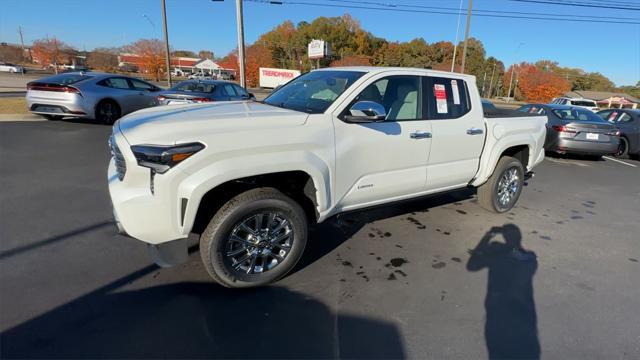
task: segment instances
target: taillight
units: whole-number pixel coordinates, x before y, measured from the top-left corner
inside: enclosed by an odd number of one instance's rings
[[[201,103],[202,102],[213,102],[213,99],[208,98],[204,97],[199,97],[195,98],[190,99],[195,102]]]
[[[616,130],[606,133],[606,135],[613,136],[620,136],[621,134],[622,133],[618,130]]]
[[[72,93],[77,94],[81,96],[82,95],[79,89],[71,86],[51,84],[32,84],[27,84],[27,89],[30,90],[42,91],[63,92]]]
[[[552,127],[555,131],[559,132],[572,133],[576,133],[576,131],[568,128],[566,126],[560,125],[553,125]]]
[[[159,101],[163,101],[167,98],[161,95],[160,95],[156,97],[156,100]]]

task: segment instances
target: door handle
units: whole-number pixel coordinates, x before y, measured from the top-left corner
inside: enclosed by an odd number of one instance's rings
[[[477,128],[471,128],[466,130],[466,134],[471,135],[476,135],[483,134],[483,129]]]
[[[415,131],[417,132],[410,133],[410,138],[414,139],[431,138],[432,136],[433,135],[429,132],[423,131]]]

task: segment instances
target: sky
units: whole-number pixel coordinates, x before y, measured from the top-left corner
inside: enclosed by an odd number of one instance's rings
[[[507,65],[523,61],[533,62],[543,59],[558,61],[561,66],[578,67],[590,72],[600,72],[619,85],[635,85],[640,79],[640,25],[496,18],[473,16],[469,35],[482,40],[488,56],[495,56]],[[80,50],[124,45],[141,38],[162,38],[161,0],[3,0],[0,15],[0,42],[19,43],[17,28],[21,25],[27,45],[35,39],[54,36]],[[400,12],[290,4],[276,5],[245,0],[244,7],[245,41],[250,43],[285,20],[310,22],[318,16],[339,16],[347,12],[359,21],[365,30],[391,41],[407,41],[421,36],[428,42],[455,41],[458,17],[454,15],[436,14],[429,10]],[[237,41],[234,0],[215,2],[208,0],[166,0],[170,43],[173,50],[213,50],[216,56],[223,56],[236,47]],[[473,10],[493,10],[551,14],[567,14],[566,19],[581,19],[576,16],[595,16],[605,20],[628,18],[640,23],[640,11],[552,5],[508,0],[474,0]],[[293,2],[322,3],[335,5],[368,6],[354,2],[365,2],[458,8],[461,0],[355,0],[351,5],[333,0],[282,0]],[[609,3],[640,5],[640,0],[613,0]],[[461,17],[459,39],[464,35],[465,15]],[[605,3],[605,0],[579,0],[584,3]]]

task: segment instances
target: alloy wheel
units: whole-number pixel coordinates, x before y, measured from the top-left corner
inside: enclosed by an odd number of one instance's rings
[[[235,272],[243,274],[260,274],[272,270],[284,261],[292,248],[294,236],[293,228],[290,221],[282,214],[277,212],[260,212],[243,219],[235,225],[229,235],[224,254],[231,268]]]
[[[497,201],[499,205],[503,208],[507,208],[516,196],[519,190],[520,186],[520,177],[518,173],[518,169],[515,167],[511,167],[503,172],[503,173],[500,177],[497,188]]]

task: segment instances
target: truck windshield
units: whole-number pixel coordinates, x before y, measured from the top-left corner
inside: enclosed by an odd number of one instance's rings
[[[292,80],[270,95],[264,101],[264,103],[271,105],[298,111],[301,111],[313,114],[322,113],[351,85],[364,74],[364,72],[354,71],[328,71],[313,71],[298,77]]]

